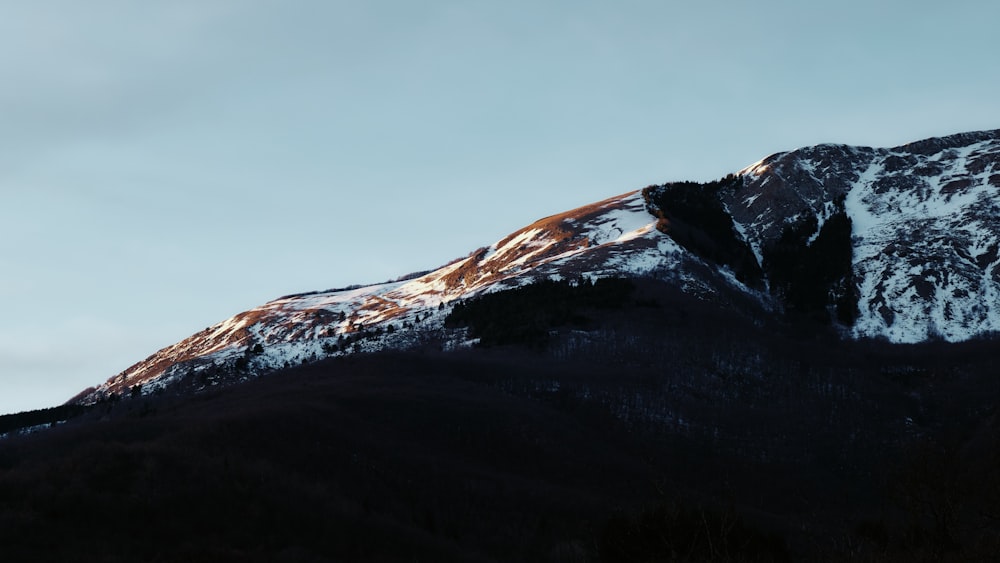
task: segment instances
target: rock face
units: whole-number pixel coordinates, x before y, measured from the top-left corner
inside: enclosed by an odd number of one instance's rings
[[[444,347],[461,346],[464,334],[443,328],[450,302],[489,292],[518,287],[542,279],[574,279],[616,276],[651,277],[668,281],[696,298],[723,301],[737,296],[768,314],[787,315],[832,324],[847,338],[883,338],[893,342],[918,342],[930,339],[958,341],[1000,331],[1000,130],[936,138],[887,149],[825,144],[772,155],[715,183],[668,183],[634,191],[538,221],[441,268],[412,279],[364,287],[287,296],[244,312],[160,351],[72,400],[88,404],[113,394],[146,392],[184,381],[208,385],[224,374],[247,377],[296,363],[362,351],[409,348],[431,340]]]
[[[812,232],[810,244],[817,243],[830,218],[851,220],[851,281],[857,294],[857,313],[849,332],[855,337],[883,337],[893,342],[916,342],[936,338],[957,341],[1000,330],[1000,274],[998,268],[1000,233],[1000,130],[931,139],[888,149],[877,149],[823,145],[771,156],[744,170],[744,185],[723,197],[732,215],[766,265],[767,251],[790,227]]]

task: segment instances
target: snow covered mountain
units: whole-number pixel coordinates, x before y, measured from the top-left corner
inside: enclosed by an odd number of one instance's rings
[[[669,282],[696,298],[723,301],[736,294],[769,313],[814,319],[837,327],[846,337],[883,338],[893,342],[917,342],[935,338],[958,342],[1000,330],[1000,130],[936,138],[887,149],[825,144],[772,155],[715,183],[668,183],[630,192],[538,221],[466,257],[414,278],[364,287],[287,296],[239,314],[160,351],[95,388],[84,391],[72,401],[89,403],[114,394],[147,392],[183,381],[206,385],[225,374],[239,373],[246,377],[291,365],[354,352],[410,348],[431,341],[447,347],[462,346],[465,332],[443,327],[450,303],[484,293],[517,287],[542,279],[574,279],[616,276],[651,277]]]
[[[818,225],[806,241],[813,245],[825,222],[841,213],[851,220],[851,282],[857,294],[858,311],[850,333],[855,337],[883,337],[893,342],[917,342],[932,338],[959,341],[1000,330],[1000,138],[1000,129],[931,139],[888,149],[861,148],[838,145],[823,145],[771,156],[743,170],[745,187],[726,196],[727,207],[758,255],[793,226]]]

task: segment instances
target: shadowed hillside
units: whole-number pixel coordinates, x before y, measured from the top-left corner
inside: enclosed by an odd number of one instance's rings
[[[668,284],[641,280],[590,285],[558,284],[525,288],[492,299],[497,303],[551,303],[534,321],[545,339],[442,354],[431,342],[424,351],[354,355],[290,369],[237,385],[105,401],[55,429],[0,441],[0,541],[5,561],[876,561],[966,561],[995,553],[1000,505],[1000,430],[995,407],[1000,388],[993,369],[996,341],[895,346],[873,341],[849,343],[833,339],[825,323],[774,324],[753,307],[723,306],[691,298]],[[458,309],[470,331],[491,306],[486,298]],[[502,335],[519,321],[497,325]]]

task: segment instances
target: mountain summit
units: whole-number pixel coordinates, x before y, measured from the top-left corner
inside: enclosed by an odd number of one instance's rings
[[[300,363],[366,351],[410,349],[431,342],[448,349],[469,344],[467,331],[444,326],[453,303],[543,280],[575,280],[613,277],[650,278],[669,284],[695,299],[753,308],[758,314],[829,325],[844,338],[877,338],[902,344],[938,339],[960,342],[1000,331],[1000,129],[935,138],[886,149],[822,144],[773,155],[716,182],[676,182],[644,188],[542,219],[441,268],[411,278],[377,285],[286,296],[239,314],[160,351],[71,400],[87,404],[118,393],[143,393],[193,379],[206,385],[223,376],[248,377]]]

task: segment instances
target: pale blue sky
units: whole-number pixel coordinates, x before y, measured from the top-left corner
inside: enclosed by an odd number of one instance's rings
[[[538,218],[652,183],[719,178],[773,152],[823,142],[886,146],[941,134],[1000,127],[1000,5],[992,1],[684,2],[478,1],[111,0],[0,0],[0,298],[0,413],[52,406],[195,331],[283,294],[381,280],[440,265]]]

